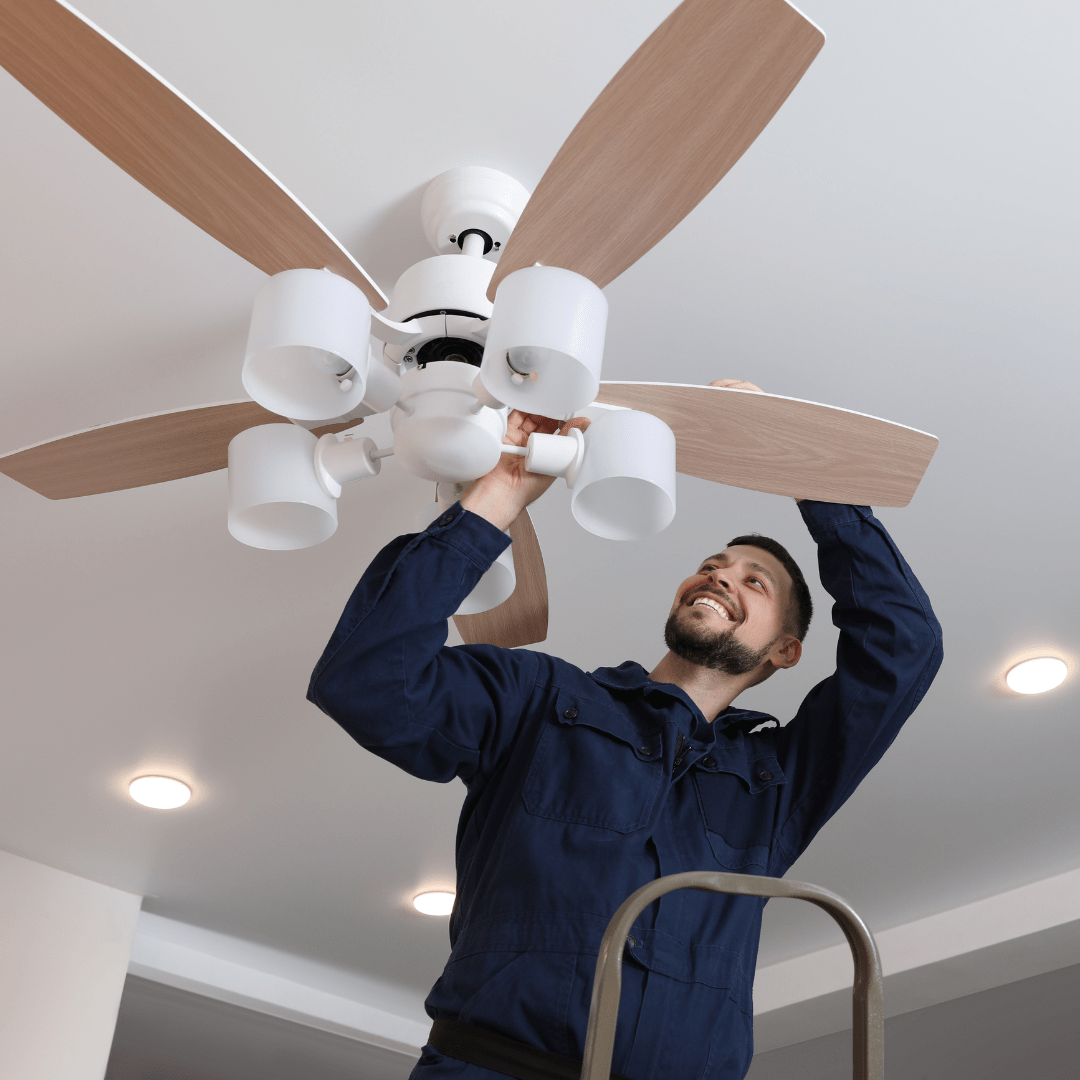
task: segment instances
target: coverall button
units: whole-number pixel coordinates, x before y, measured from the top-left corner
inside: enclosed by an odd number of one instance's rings
[[[716,763],[714,758],[710,756],[704,757],[701,762],[701,765],[705,767],[713,767]]]
[[[627,939],[627,943],[628,947],[632,949],[637,947],[638,942],[635,937],[631,935]]]
[[[758,775],[760,780],[764,782],[769,781],[773,779],[773,774],[766,770],[761,770]]]
[[[447,513],[442,516],[438,521],[437,524],[441,526],[445,526],[450,524],[453,519],[451,514]]]
[[[639,746],[639,752],[644,756],[651,756],[653,752],[652,748],[648,746]]]
[[[571,706],[565,710],[563,714],[564,718],[571,719],[575,719],[578,715],[578,711],[576,707]]]

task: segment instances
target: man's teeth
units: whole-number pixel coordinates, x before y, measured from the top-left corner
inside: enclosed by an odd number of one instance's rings
[[[702,606],[707,607],[714,611],[726,620],[731,621],[730,617],[726,611],[715,601],[707,597],[698,597],[693,602],[691,606]]]

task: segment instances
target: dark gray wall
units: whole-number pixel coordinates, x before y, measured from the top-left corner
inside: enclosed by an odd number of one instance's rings
[[[126,982],[105,1080],[406,1080],[414,1060],[400,1054],[129,975]]]
[[[1080,1073],[1080,964],[892,1018],[886,1022],[886,1076],[891,1080],[1076,1080]],[[747,1080],[834,1080],[851,1075],[851,1032],[847,1031],[762,1054],[754,1060]]]

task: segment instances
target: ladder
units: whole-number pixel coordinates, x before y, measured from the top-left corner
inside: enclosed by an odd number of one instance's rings
[[[829,913],[841,927],[851,949],[854,962],[853,1011],[853,1080],[884,1080],[884,1024],[882,971],[877,945],[861,917],[840,896],[812,884],[761,876],[702,871],[695,871],[661,877],[637,890],[621,905],[610,922],[602,940],[595,972],[581,1080],[609,1080],[621,987],[623,945],[641,911],[664,894],[683,888],[760,897],[785,897],[809,901]]]

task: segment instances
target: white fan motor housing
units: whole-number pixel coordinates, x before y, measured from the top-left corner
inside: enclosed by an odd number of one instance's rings
[[[422,347],[434,338],[455,337],[471,340],[482,346],[493,306],[487,299],[486,291],[494,270],[494,264],[483,259],[457,254],[429,258],[414,265],[403,273],[394,287],[386,314],[389,319],[414,325],[419,336],[406,344],[386,344],[382,356],[392,364],[413,365]]]
[[[470,364],[447,360],[431,363],[421,369],[408,370],[403,376],[402,401],[412,412],[396,407],[391,412],[394,455],[404,468],[422,478],[439,482],[469,482],[486,474],[498,463],[507,426],[508,410],[479,407],[472,386],[478,369]]]
[[[425,259],[408,268],[398,279],[392,292],[390,302],[384,314],[389,319],[402,322],[420,315],[443,311],[465,312],[484,319],[490,318],[494,305],[487,299],[486,292],[495,268],[494,264],[483,259],[456,254],[446,254]]]

